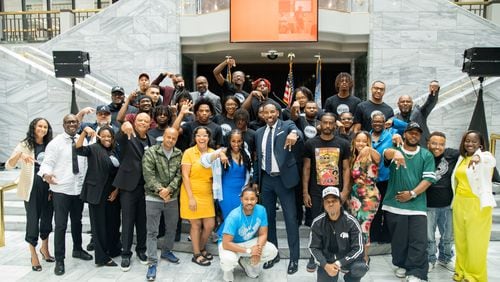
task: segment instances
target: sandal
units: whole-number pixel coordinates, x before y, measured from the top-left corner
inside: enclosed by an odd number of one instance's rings
[[[211,262],[206,259],[201,253],[197,254],[194,254],[192,259],[192,263],[193,262],[201,266],[210,266],[211,264]],[[202,259],[199,259],[200,258]]]
[[[202,251],[201,249],[201,254],[205,259],[210,261],[213,260],[213,255],[205,249],[203,249]]]

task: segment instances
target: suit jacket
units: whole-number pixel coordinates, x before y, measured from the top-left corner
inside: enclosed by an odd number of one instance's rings
[[[114,167],[109,157],[114,153],[107,150],[98,143],[95,143],[91,145],[78,148],[77,153],[78,155],[87,156],[88,162],[88,167],[80,196],[82,200],[91,204],[99,204],[103,198],[103,193],[109,192],[114,188],[110,187],[116,174],[117,168]]]
[[[221,114],[222,110],[222,106],[221,101],[219,96],[207,90],[204,94],[204,97],[210,101],[211,101],[215,108],[216,113],[212,113],[215,117],[215,114]],[[196,103],[200,97],[200,92],[196,91],[190,93],[194,103]]]
[[[302,147],[303,143],[303,133],[298,129],[293,121],[283,121],[278,119],[274,133],[273,142],[274,148],[273,153],[278,165],[280,172],[280,177],[286,188],[293,188],[298,184],[300,179],[297,161],[295,157],[297,153],[296,150]],[[255,137],[255,142],[257,159],[254,171],[254,183],[258,183],[260,188],[261,175],[262,173],[261,164],[263,155],[262,154],[262,145],[264,133],[267,127],[266,125],[257,130]],[[293,130],[296,130],[299,138],[294,146],[292,146],[292,151],[288,151],[288,149],[284,149],[287,135]]]
[[[113,186],[125,191],[134,191],[139,184],[145,185],[142,173],[142,159],[145,150],[137,134],[129,140],[127,135],[119,132],[116,137],[117,142],[119,143],[121,152],[120,151],[121,158],[120,163],[120,167],[113,183]],[[147,138],[149,141],[149,146],[156,144],[156,140],[151,135],[147,134]]]

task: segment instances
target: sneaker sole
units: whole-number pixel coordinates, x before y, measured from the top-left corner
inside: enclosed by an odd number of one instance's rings
[[[308,267],[306,267],[306,271],[312,273],[316,271],[316,267],[312,268]]]
[[[120,269],[124,272],[128,272],[130,270],[130,266],[128,267],[124,267],[120,266]]]
[[[243,270],[246,276],[253,279],[258,278],[258,275],[254,277],[254,276],[249,275],[249,274],[244,266],[242,265],[241,260],[238,260],[238,263]]]
[[[146,260],[147,261],[143,261],[138,258],[137,259],[140,263],[144,265],[148,265],[148,261]]]

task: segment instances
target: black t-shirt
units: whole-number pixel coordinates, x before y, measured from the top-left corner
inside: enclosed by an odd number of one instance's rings
[[[250,94],[243,90],[239,91],[234,84],[229,82],[226,80],[224,80],[224,82],[222,86],[223,96],[224,97],[232,95],[236,97],[240,102],[242,104],[249,95]]]
[[[384,102],[381,104],[376,104],[371,101],[365,101],[358,104],[356,110],[354,117],[354,123],[361,123],[361,130],[370,131],[372,130],[371,123],[371,116],[372,112],[377,110],[382,112],[387,120],[394,116],[394,112],[392,108]]]
[[[214,117],[213,122],[214,122],[219,125],[220,125],[222,131],[222,135],[225,137],[226,136],[230,133],[230,131],[236,128],[236,125],[233,119],[228,118],[228,117],[221,114],[218,114]]]
[[[452,173],[457,161],[459,156],[459,152],[455,149],[447,148],[441,156],[434,158],[435,162],[436,170],[436,175],[437,181],[433,184],[426,190],[427,204],[428,207],[436,208],[445,207],[450,205],[453,198],[453,193],[451,185],[451,181]]]
[[[316,118],[312,120],[307,119],[306,117],[301,115],[297,120],[296,123],[297,127],[301,130],[304,135],[304,141],[306,141],[318,135],[319,133],[316,128],[319,125],[320,121]]]
[[[156,128],[150,129],[148,132],[149,135],[153,137],[156,141],[156,144],[158,144],[162,143],[163,139],[163,136],[165,129],[159,129],[157,126]]]
[[[353,95],[349,95],[349,96],[345,98],[341,98],[336,94],[327,99],[325,102],[325,111],[333,113],[336,117],[340,116],[341,113],[345,112],[349,112],[353,114],[356,112],[357,105],[362,101],[357,97]]]
[[[303,158],[309,158],[311,163],[309,187],[309,194],[312,196],[317,196],[321,197],[322,190],[329,186],[334,186],[342,190],[343,186],[343,169],[342,160],[348,160],[350,156],[350,146],[348,142],[343,139],[336,137],[328,141],[321,139],[319,135],[310,139],[305,142]]]
[[[207,124],[201,124],[197,121],[193,121],[185,123],[181,126],[183,131],[181,140],[182,139],[180,143],[177,147],[183,151],[191,146],[192,137],[194,129],[199,126],[204,126],[208,128],[211,132],[211,142],[210,146],[215,147],[221,146],[223,143],[223,139],[221,127],[217,124],[211,121]]]
[[[35,144],[35,158],[36,162],[34,164],[35,172],[35,176],[38,171],[39,171],[40,165],[43,162],[44,158],[46,145],[44,144]]]

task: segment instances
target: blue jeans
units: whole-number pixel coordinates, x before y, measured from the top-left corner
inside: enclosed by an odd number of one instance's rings
[[[454,254],[452,249],[453,243],[453,235],[452,212],[451,206],[448,206],[440,208],[427,208],[427,226],[428,246],[427,250],[429,263],[434,263],[438,260],[446,263],[451,261]],[[436,239],[435,237],[436,225],[438,229],[441,237],[439,241],[438,249],[436,247]],[[437,259],[436,254],[439,248],[439,254]]]

